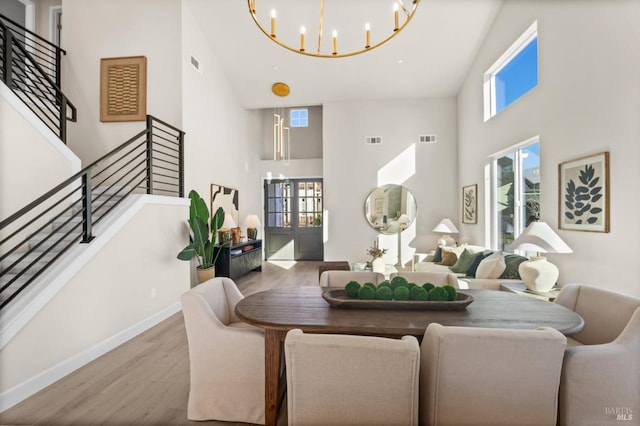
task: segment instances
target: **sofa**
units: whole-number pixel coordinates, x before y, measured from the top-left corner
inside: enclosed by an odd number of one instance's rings
[[[456,247],[440,247],[428,255],[421,261],[414,264],[414,271],[419,272],[430,272],[453,273],[457,276],[459,289],[481,289],[500,290],[500,285],[506,283],[522,283],[518,270],[519,265],[528,258],[515,254],[510,254],[492,250],[476,245],[463,244]]]

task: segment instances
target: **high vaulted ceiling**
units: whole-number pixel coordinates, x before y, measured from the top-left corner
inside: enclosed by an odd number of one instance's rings
[[[246,0],[192,0],[197,7],[199,24],[205,29],[206,36],[241,104],[247,108],[270,108],[276,106],[309,106],[338,101],[434,97],[453,96],[457,94],[477,51],[501,6],[503,0],[421,0],[414,18],[402,32],[385,44],[364,54],[343,58],[319,58],[306,56],[286,50],[267,38],[253,22]],[[326,10],[339,10],[337,21],[329,23],[326,15],[323,42],[330,42],[331,26],[344,29],[358,28],[364,35],[364,24],[376,10],[386,8],[392,20],[391,0],[325,0]],[[277,7],[278,13],[277,30],[279,38],[285,37],[290,30],[294,47],[299,43],[299,26],[316,27],[318,21],[298,24],[293,30],[285,21],[286,15],[301,16],[308,10],[319,10],[320,0],[255,0],[257,10],[261,12]],[[272,84],[281,81],[287,83],[291,90],[289,97],[279,98],[271,92]],[[340,30],[338,39],[341,46],[347,44],[348,30]],[[310,34],[307,38],[307,47],[318,41]]]

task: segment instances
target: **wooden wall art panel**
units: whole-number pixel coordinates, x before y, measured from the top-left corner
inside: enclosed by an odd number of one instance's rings
[[[105,122],[134,121],[144,121],[146,117],[146,56],[135,56],[133,57],[101,58],[100,85],[100,121]]]

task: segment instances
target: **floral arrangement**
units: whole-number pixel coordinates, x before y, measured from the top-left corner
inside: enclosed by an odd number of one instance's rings
[[[367,254],[371,256],[374,260],[375,259],[382,257],[387,251],[387,249],[383,249],[379,248],[377,240],[374,240],[374,245],[367,250]]]

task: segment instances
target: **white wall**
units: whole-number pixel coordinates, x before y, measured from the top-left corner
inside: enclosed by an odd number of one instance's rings
[[[127,140],[145,128],[145,122],[117,122],[101,123],[99,106],[100,94],[100,59],[105,58],[143,55],[147,57],[147,113],[177,127],[181,128],[181,69],[180,65],[181,33],[181,0],[63,0],[64,27],[62,33],[62,46],[68,53],[63,58],[63,91],[78,110],[78,123],[69,123],[69,145],[82,159],[85,165],[98,158]]]
[[[571,282],[584,282],[638,296],[640,292],[636,279],[630,278],[629,269],[640,256],[640,226],[636,214],[640,209],[640,200],[631,189],[640,179],[638,163],[640,156],[640,93],[640,3],[635,0],[605,1],[565,1],[542,2],[531,0],[505,2],[475,60],[458,97],[459,147],[459,181],[463,184],[479,183],[479,200],[484,198],[484,166],[489,155],[535,135],[540,135],[541,173],[541,219],[558,229],[558,163],[603,151],[610,151],[611,233],[559,231],[560,235],[575,252],[569,254],[547,256],[560,268],[560,284]],[[482,75],[513,41],[536,19],[538,20],[539,82],[537,87],[487,122],[483,122]],[[483,209],[479,209],[479,225],[462,225],[461,232],[470,240],[482,243],[485,237]]]
[[[414,224],[403,232],[403,259],[414,250],[422,252],[435,246],[437,238],[431,231],[443,217],[451,217],[457,224],[459,189],[456,164],[457,153],[456,102],[455,98],[330,103],[323,106],[323,169],[325,196],[324,203],[329,215],[325,220],[329,237],[325,244],[325,260],[369,261],[366,251],[379,234],[366,222],[363,205],[370,192],[379,185],[389,183],[405,185],[413,194],[417,203],[417,218]],[[380,238],[381,247],[389,249],[386,259],[387,263],[396,263],[398,241],[396,236]],[[420,134],[437,134],[438,142],[434,144],[417,144]],[[366,136],[381,136],[381,145],[366,145]]]
[[[0,380],[0,409],[6,408],[5,404],[31,382],[38,382],[38,376],[56,376],[51,371],[82,353],[95,351],[95,347],[141,322],[178,303],[181,294],[189,289],[189,283],[187,279],[189,264],[175,259],[176,255],[183,246],[186,239],[185,218],[188,214],[188,205],[162,205],[151,202],[142,207],[105,245],[31,320],[19,333],[0,350],[0,363],[2,371]]]
[[[243,224],[247,214],[261,214],[261,180],[257,165],[261,154],[261,114],[258,110],[248,111],[241,107],[232,91],[217,59],[212,51],[196,18],[198,0],[183,0],[182,5],[182,51],[181,62],[183,79],[182,102],[182,120],[185,133],[185,192],[195,188],[205,200],[210,196],[210,184],[214,183],[238,189],[240,194],[239,203],[240,225],[246,235]],[[200,69],[196,70],[191,64],[192,55],[199,63]]]
[[[40,121],[8,87],[0,82],[0,219],[4,219],[80,170],[80,161],[45,124]]]

